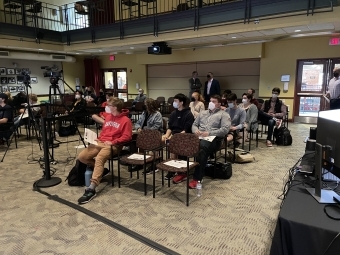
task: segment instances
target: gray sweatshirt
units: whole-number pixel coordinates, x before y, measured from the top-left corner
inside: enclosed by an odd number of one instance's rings
[[[228,114],[224,111],[220,109],[216,109],[213,111],[207,110],[201,111],[195,120],[192,126],[192,132],[194,133],[198,130],[204,132],[206,131],[209,132],[209,136],[215,136],[219,137],[224,138],[225,136],[229,131],[229,129],[231,124],[231,120],[229,114]]]
[[[227,108],[225,111],[229,114],[232,121],[231,120],[231,125],[235,127],[239,130],[241,130],[244,126],[244,125],[246,118],[246,113],[244,109],[237,107],[236,109],[234,108]]]

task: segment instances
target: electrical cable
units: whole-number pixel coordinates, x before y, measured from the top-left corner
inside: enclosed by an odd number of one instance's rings
[[[333,239],[330,243],[325,251],[322,255],[326,255],[327,252],[330,248],[335,240],[340,236],[340,231]]]

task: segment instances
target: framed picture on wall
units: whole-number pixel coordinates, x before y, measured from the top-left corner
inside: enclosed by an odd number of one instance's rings
[[[8,77],[8,84],[16,84],[16,78],[14,77]]]
[[[8,86],[2,86],[2,92],[7,92],[8,90]]]
[[[3,84],[8,84],[8,80],[7,77],[1,77],[1,78],[0,82],[1,81],[0,83]]]
[[[37,84],[38,82],[37,77],[31,77],[31,84]]]
[[[6,68],[0,67],[0,75],[6,75],[7,73],[6,72]]]
[[[18,86],[19,85],[23,84],[23,82],[21,81],[17,81]]]
[[[18,86],[17,88],[17,92],[24,92],[25,91],[25,87],[23,86]]]
[[[23,68],[22,67],[21,72],[25,72],[29,71],[29,68]]]
[[[15,71],[16,75],[20,75],[22,71],[22,69],[15,69]]]
[[[15,86],[9,86],[9,92],[14,93],[12,92],[17,92],[17,87]]]
[[[13,68],[8,68],[7,70],[7,74],[10,75],[14,75],[15,73],[15,69]]]

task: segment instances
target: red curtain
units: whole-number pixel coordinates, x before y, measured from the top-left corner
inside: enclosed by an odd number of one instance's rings
[[[102,73],[100,67],[99,60],[96,58],[86,59],[84,60],[85,72],[85,86],[92,86],[95,90],[97,94],[99,94],[99,90],[102,86],[103,80]]]

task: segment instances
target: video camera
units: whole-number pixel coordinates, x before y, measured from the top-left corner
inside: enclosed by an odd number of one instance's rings
[[[30,75],[31,73],[31,71],[26,70],[22,70],[20,75],[17,75],[17,81],[27,85],[29,85],[31,81]]]
[[[57,85],[59,81],[59,80],[62,76],[62,69],[61,71],[57,71],[58,69],[59,68],[55,66],[51,67],[45,66],[41,66],[41,69],[47,70],[43,73],[44,78],[45,77],[49,77],[50,79],[50,83],[53,85]]]

